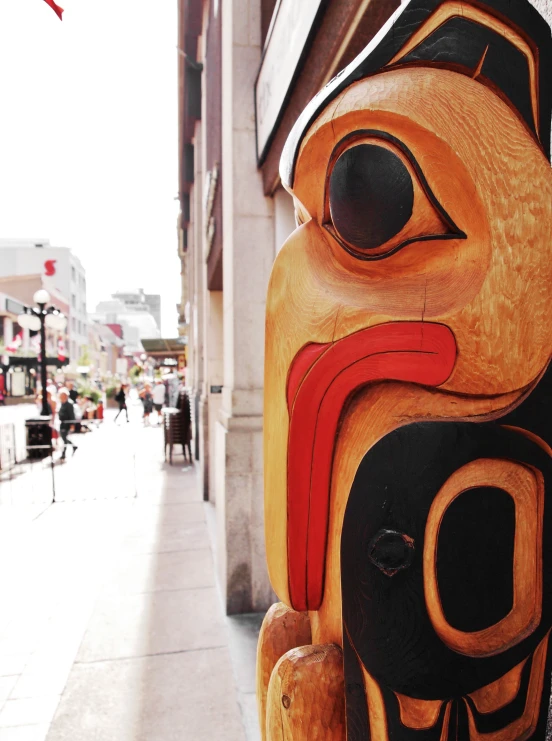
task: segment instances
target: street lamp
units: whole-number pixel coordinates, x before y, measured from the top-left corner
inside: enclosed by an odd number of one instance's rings
[[[52,306],[46,308],[46,304],[50,301],[50,294],[44,289],[40,289],[35,292],[33,299],[39,308],[30,307],[26,307],[24,313],[18,316],[18,322],[21,327],[34,331],[40,330],[40,345],[41,359],[40,363],[42,394],[42,416],[49,416],[46,387],[47,383],[46,332],[46,327],[59,331],[63,331],[67,325],[67,318],[56,308]]]

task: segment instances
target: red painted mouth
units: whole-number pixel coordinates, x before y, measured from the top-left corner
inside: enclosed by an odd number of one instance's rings
[[[319,609],[323,595],[331,477],[336,434],[341,413],[348,397],[370,382],[389,380],[411,382],[434,387],[443,384],[451,374],[456,359],[457,351],[454,335],[446,325],[421,322],[394,322],[365,329],[332,343],[306,345],[295,357],[288,377],[287,396],[290,419],[289,431],[287,480],[288,514],[288,553],[290,598],[292,607],[300,611]]]

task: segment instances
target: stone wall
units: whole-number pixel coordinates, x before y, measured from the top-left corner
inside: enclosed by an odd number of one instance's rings
[[[216,500],[218,531],[218,570],[228,614],[266,609],[273,597],[267,574],[264,542],[262,430],[264,361],[264,332],[266,292],[274,254],[273,203],[264,194],[256,160],[253,88],[261,57],[260,0],[223,0],[222,61],[222,108],[223,282],[224,388],[215,433]]]

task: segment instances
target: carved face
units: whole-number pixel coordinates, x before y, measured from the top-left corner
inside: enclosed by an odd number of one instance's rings
[[[468,738],[459,728],[477,713],[495,713],[506,695],[539,716],[550,619],[548,602],[542,600],[542,542],[545,484],[550,464],[548,445],[479,424],[475,444],[457,450],[453,438],[465,420],[484,422],[501,417],[530,394],[545,371],[552,353],[552,325],[547,318],[551,294],[552,172],[544,151],[546,108],[539,68],[551,50],[530,39],[530,30],[508,22],[509,0],[489,0],[485,5],[421,0],[399,11],[403,21],[359,61],[313,103],[299,122],[284,160],[283,178],[294,198],[299,225],[277,256],[268,292],[265,391],[265,504],[267,551],[272,583],[280,598],[298,610],[317,611],[315,641],[343,643],[349,667],[356,663],[370,702],[379,703],[404,724],[396,739],[408,728]],[[477,520],[496,516],[506,534],[493,563],[508,587],[502,602],[467,605],[485,595],[485,576],[462,603],[437,566],[437,552],[445,553],[447,540],[438,529],[464,520],[462,506]],[[494,732],[501,741],[526,738],[535,718],[525,719],[522,731],[500,716],[470,728],[469,736]],[[405,459],[398,428],[408,425],[417,441]],[[433,445],[416,422],[429,420],[442,445]],[[524,510],[517,490],[525,484],[532,493],[531,508]],[[526,2],[513,9],[535,20]],[[506,455],[512,435],[517,440],[517,454]],[[476,476],[471,485],[454,477]],[[475,472],[480,458],[492,461]],[[521,531],[530,545],[524,556]],[[453,596],[442,596],[445,582]]]
[[[546,320],[552,276],[552,263],[548,257],[552,217],[552,174],[547,159],[517,111],[484,83],[449,69],[407,66],[391,69],[354,83],[331,100],[305,132],[296,157],[292,191],[300,224],[276,258],[267,299],[266,390],[265,425],[268,518],[275,512],[266,539],[279,544],[269,561],[274,587],[300,609],[319,608],[323,592],[324,550],[332,467],[338,428],[352,395],[379,381],[400,381],[439,389],[443,406],[433,402],[432,416],[467,417],[504,408],[532,387],[548,363],[552,348],[552,324]],[[286,552],[300,573],[287,573]],[[287,501],[289,524],[277,514]],[[476,410],[474,399],[493,400]],[[420,408],[410,416],[427,417],[428,411]],[[313,496],[321,513],[313,518]],[[457,395],[452,409],[450,395]]]

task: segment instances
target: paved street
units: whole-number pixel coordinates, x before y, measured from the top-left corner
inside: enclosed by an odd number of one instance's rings
[[[51,505],[51,468],[43,463],[26,466],[22,475],[7,477],[0,484],[0,741],[182,741],[255,741],[258,737],[255,714],[254,679],[255,642],[261,616],[224,617],[215,583],[209,522],[214,518],[210,507],[198,498],[194,469],[184,468],[182,455],[175,455],[173,467],[164,462],[160,428],[142,428],[138,408],[132,407],[130,424],[114,424],[112,413],[99,430],[74,437],[79,452],[54,467],[56,503]]]

